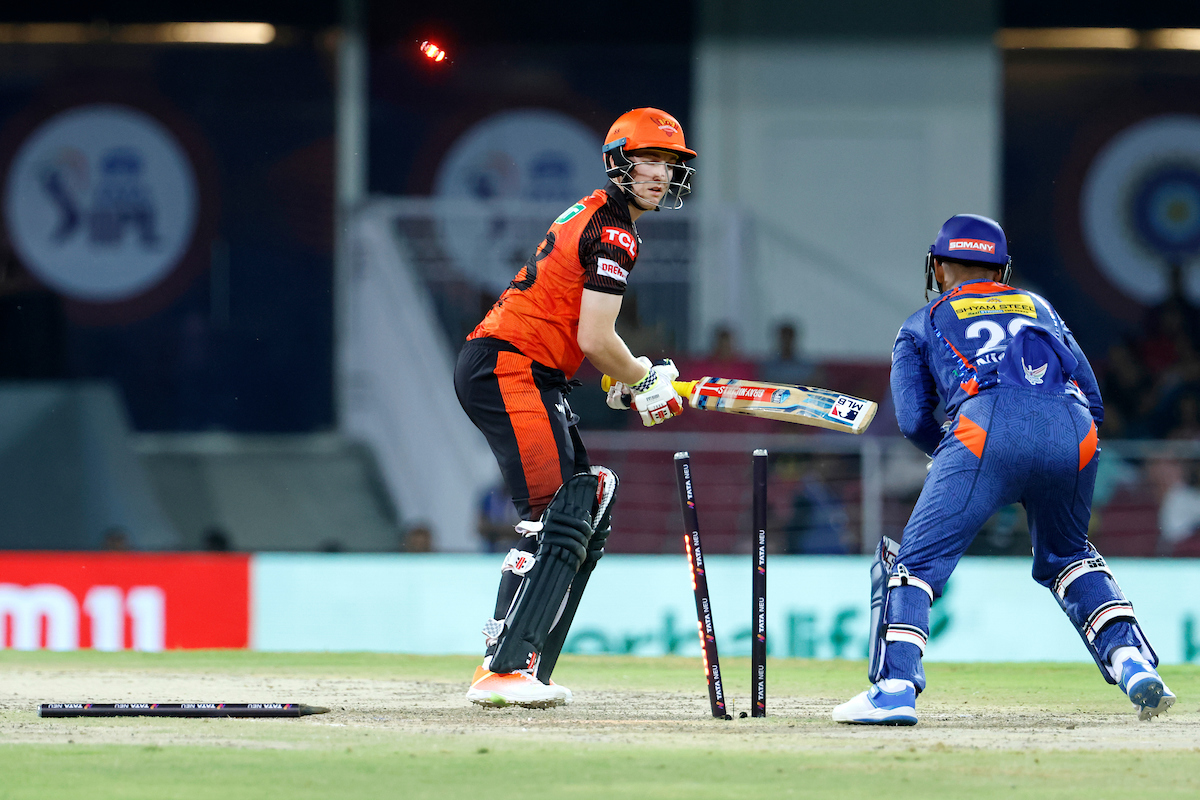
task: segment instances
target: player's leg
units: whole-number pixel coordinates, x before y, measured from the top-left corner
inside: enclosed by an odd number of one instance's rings
[[[939,597],[951,573],[984,522],[1012,491],[1007,463],[1012,447],[987,435],[993,398],[978,398],[964,408],[957,421],[956,434],[939,448],[920,496],[902,536],[893,567],[888,572],[880,562],[872,570],[880,608],[870,664],[871,689],[834,709],[834,721],[867,724],[916,724],[915,699],[925,686],[922,658],[929,634],[929,615],[932,601]]]
[[[535,414],[532,423],[514,414],[520,404],[507,395],[506,403],[516,429],[538,423],[548,416],[553,421],[552,432],[560,466],[576,471],[558,490],[539,520],[538,545],[532,566],[518,588],[510,609],[499,627],[495,649],[488,667],[493,673],[508,673],[535,669],[545,647],[550,628],[560,619],[569,602],[567,592],[587,552],[595,520],[597,476],[586,469],[587,455],[573,427],[576,420],[563,395],[561,373],[553,374],[535,364],[531,370],[541,394],[540,408],[531,398],[528,404]],[[530,473],[530,460],[522,447],[522,464],[527,480]],[[529,494],[531,508],[540,503],[540,497],[531,484]],[[569,700],[570,691],[559,686]]]
[[[587,554],[571,584],[559,615],[548,636],[539,662],[538,679],[550,684],[550,677],[557,663],[588,581],[598,562],[603,556],[606,543],[611,531],[611,516],[619,482],[616,474],[608,467],[594,466],[589,469],[598,479],[596,504],[593,509],[593,533],[588,543]]]
[[[477,670],[468,698],[487,705],[495,700],[533,706],[562,704],[570,694],[560,687],[547,687],[531,675],[516,673],[509,675],[493,673],[488,667],[502,639],[507,616],[514,609],[521,586],[536,564],[541,527],[540,516],[559,487],[574,468],[575,457],[560,389],[535,379],[533,362],[521,354],[500,349],[493,343],[467,343],[459,357],[455,375],[456,391],[463,408],[485,436],[514,495],[514,503],[523,521],[516,527],[522,538],[504,560],[494,616],[483,627],[487,647],[484,665]]]
[[[617,475],[609,468],[591,465],[586,448],[579,436],[576,424],[578,420],[564,399],[563,404],[569,423],[569,434],[573,443],[574,459],[574,480],[586,475],[594,476],[596,488],[590,511],[591,532],[584,558],[574,575],[542,642],[539,629],[538,639],[531,641],[531,648],[537,652],[537,675],[541,681],[556,686],[550,677],[560,655],[591,573],[604,552],[604,547],[611,530],[611,514],[618,486]],[[510,624],[515,625],[520,613],[510,614]],[[499,663],[504,664],[505,653],[501,653]],[[570,690],[562,687],[569,697]]]
[[[550,629],[560,612],[569,587],[586,555],[588,542],[592,534],[592,510],[596,499],[597,476],[587,472],[572,476],[560,488],[540,519],[539,544],[535,562],[519,589],[511,611],[507,615],[490,668],[493,672],[506,673],[536,669]]]
[[[1141,719],[1149,719],[1169,709],[1176,699],[1156,671],[1157,657],[1108,565],[1086,538],[1099,455],[1094,427],[1085,408],[1068,405],[1046,430],[1047,446],[1042,449],[1044,461],[1031,471],[1032,478],[1024,496],[1034,551],[1033,578],[1051,590],[1108,682],[1119,685],[1135,705]],[[1053,439],[1059,446],[1049,446]]]

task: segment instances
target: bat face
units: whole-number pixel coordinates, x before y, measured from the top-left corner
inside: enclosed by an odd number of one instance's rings
[[[696,383],[690,394],[689,403],[693,408],[743,414],[859,434],[866,430],[877,410],[877,404],[871,401],[816,387],[794,386],[746,380],[705,377]]]

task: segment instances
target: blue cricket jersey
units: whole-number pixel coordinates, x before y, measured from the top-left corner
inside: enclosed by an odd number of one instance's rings
[[[1097,426],[1103,421],[1103,406],[1094,372],[1062,318],[1045,299],[1029,291],[986,280],[969,281],[934,300],[908,318],[897,335],[892,354],[891,391],[901,433],[930,456],[943,438],[943,430],[934,413],[940,398],[951,421],[964,401],[1003,380],[997,371],[1006,349],[1019,329],[1031,324],[1049,331],[1079,361],[1063,391],[1081,405],[1088,408]]]

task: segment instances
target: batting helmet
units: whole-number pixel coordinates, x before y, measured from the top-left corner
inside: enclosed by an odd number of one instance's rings
[[[696,156],[696,152],[687,148],[682,127],[674,117],[659,109],[646,107],[632,110],[619,117],[610,128],[602,149],[606,174],[634,201],[644,205],[645,200],[629,192],[633,163],[627,155],[639,150],[652,149],[669,151],[678,154],[681,164],[669,164],[670,179],[667,191],[655,210],[661,209],[668,200],[673,202],[672,209],[683,206],[683,196],[691,192],[691,178],[696,169],[681,163]]]
[[[1011,277],[1011,258],[1008,253],[1007,240],[1003,230],[997,222],[987,217],[970,214],[960,214],[952,217],[943,224],[930,248],[926,258],[926,293],[935,288],[935,280],[933,262],[935,258],[994,268],[1000,272],[1000,282],[1007,284]]]

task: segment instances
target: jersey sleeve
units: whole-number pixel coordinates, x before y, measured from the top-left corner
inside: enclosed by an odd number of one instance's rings
[[[1069,329],[1063,324],[1064,342],[1078,361],[1078,365],[1072,375],[1073,379],[1085,395],[1089,405],[1089,410],[1097,427],[1102,424],[1104,417],[1104,408],[1097,380],[1088,360]]]
[[[893,348],[891,375],[891,389],[898,425],[903,435],[926,454],[932,455],[942,437],[942,431],[934,414],[938,401],[935,381],[921,353],[917,339],[909,330],[902,328],[898,335]]]
[[[626,291],[629,275],[633,268],[639,242],[635,233],[622,227],[598,224],[590,227],[580,239],[580,261],[585,273],[584,288],[604,293],[622,295]]]

